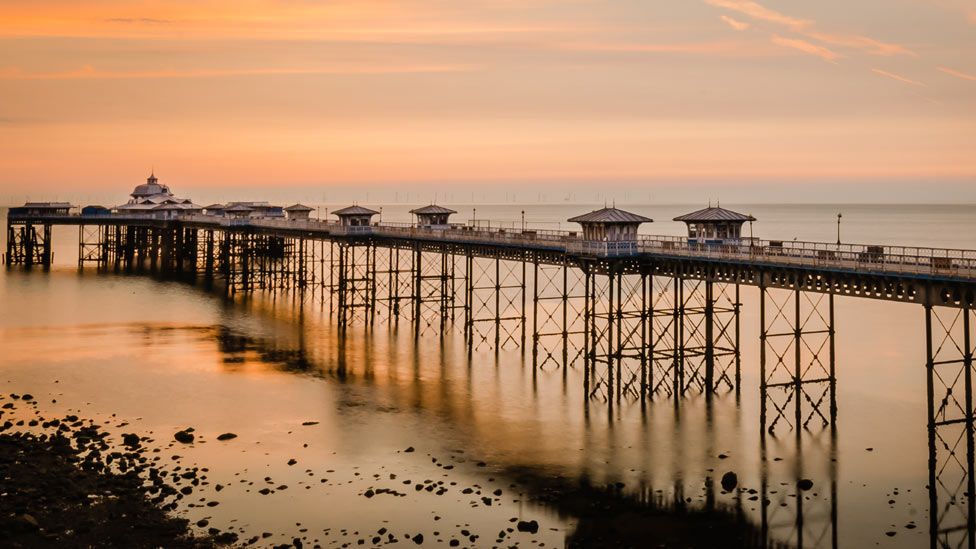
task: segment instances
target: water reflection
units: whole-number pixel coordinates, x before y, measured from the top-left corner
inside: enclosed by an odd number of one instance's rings
[[[971,429],[957,420],[929,432],[933,442],[926,453],[922,415],[892,415],[892,422],[910,421],[898,452],[875,457],[855,435],[859,416],[871,410],[850,400],[840,401],[845,420],[838,429],[798,430],[776,438],[760,426],[755,379],[748,379],[739,399],[735,393],[675,400],[600,402],[582,398],[582,368],[532,368],[531,357],[520,352],[469,351],[459,333],[417,338],[409,324],[377,324],[370,330],[351,325],[344,333],[336,330],[326,308],[287,295],[212,300],[215,315],[153,324],[123,323],[66,328],[17,327],[2,334],[6,365],[37,350],[17,341],[45,341],[45,353],[62,361],[85,352],[84,359],[94,361],[106,351],[92,344],[110,339],[121,348],[132,344],[115,333],[126,325],[143,351],[165,354],[189,333],[199,348],[188,359],[204,363],[212,354],[224,378],[233,380],[255,372],[281,373],[289,379],[320,378],[341,386],[335,393],[341,436],[368,450],[373,442],[356,431],[363,415],[382,415],[393,430],[405,430],[410,440],[437,439],[493,466],[491,475],[515,482],[533,500],[544,502],[573,525],[567,538],[569,545],[643,546],[654,535],[694,536],[698,530],[711,530],[744,546],[777,547],[900,546],[973,547]],[[105,283],[114,292],[134,284],[175,296],[173,286],[112,276],[79,278],[79,286]],[[911,531],[897,514],[908,502],[930,512]],[[883,468],[889,463],[905,473],[895,477],[858,478],[867,468]],[[719,480],[728,471],[737,473],[740,489],[726,493]],[[62,335],[89,345],[62,349],[56,342]],[[49,280],[43,291],[59,291],[65,280]],[[921,460],[905,468],[903,456],[917,453]],[[893,485],[898,505],[884,505]],[[814,481],[810,490],[797,489],[802,479]],[[747,354],[744,376],[755,367]],[[19,275],[7,275],[6,285],[11,288]],[[878,524],[898,533],[889,539]],[[126,299],[139,299],[150,292],[134,293]],[[210,300],[205,294],[193,294],[193,299]],[[955,379],[963,370],[944,375]]]

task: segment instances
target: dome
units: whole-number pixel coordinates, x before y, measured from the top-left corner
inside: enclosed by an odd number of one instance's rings
[[[147,182],[144,184],[137,185],[131,194],[132,198],[141,198],[158,195],[165,195],[172,196],[172,194],[167,186],[158,183],[158,179],[153,173],[147,178]]]

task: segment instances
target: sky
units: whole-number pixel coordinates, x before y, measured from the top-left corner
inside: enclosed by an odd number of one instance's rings
[[[0,200],[46,199],[131,188],[153,171],[178,194],[296,190],[307,193],[432,193],[537,197],[560,192],[686,200],[702,196],[781,201],[879,201],[976,202],[976,5],[969,0],[756,0],[239,0],[231,3],[208,0],[0,0]]]

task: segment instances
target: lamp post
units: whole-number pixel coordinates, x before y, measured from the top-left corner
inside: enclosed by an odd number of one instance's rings
[[[476,220],[476,208],[472,208],[473,213],[472,216],[472,224],[473,228],[477,229]]]
[[[524,232],[525,230],[525,212],[523,209],[521,212],[521,231]]]
[[[838,212],[837,217],[837,245],[841,245],[840,230],[842,214]]]
[[[749,224],[750,222],[750,246],[754,244],[753,225],[754,217],[750,215]]]

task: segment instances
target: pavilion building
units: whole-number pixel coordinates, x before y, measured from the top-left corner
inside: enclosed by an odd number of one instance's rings
[[[654,221],[649,218],[612,207],[606,207],[585,214],[568,219],[569,222],[579,223],[582,228],[582,236],[584,241],[599,242],[619,242],[636,241],[639,226],[643,223]]]
[[[376,215],[380,212],[371,209],[362,207],[357,205],[346,207],[333,211],[333,215],[339,218],[340,225],[344,227],[367,227],[371,225],[372,216]]]
[[[145,184],[141,184],[135,187],[128,202],[114,208],[115,212],[121,215],[170,218],[184,214],[199,213],[204,209],[194,204],[189,198],[181,198],[174,196],[167,185],[159,183],[158,178],[152,173],[147,179]]]
[[[431,204],[430,205],[410,210],[410,213],[415,215],[417,219],[417,225],[420,227],[437,228],[444,228],[449,227],[449,216],[458,212],[445,207]]]
[[[742,227],[745,222],[755,221],[754,216],[738,213],[718,206],[714,207],[709,207],[676,217],[673,220],[686,223],[688,231],[688,244],[739,244],[742,240]]]
[[[289,220],[308,220],[314,208],[298,203],[284,208],[284,210]]]
[[[654,221],[649,218],[612,207],[605,208],[568,219],[569,222],[579,223],[582,228],[582,250],[586,253],[595,253],[603,255],[629,255],[637,252],[638,229],[641,224]]]

